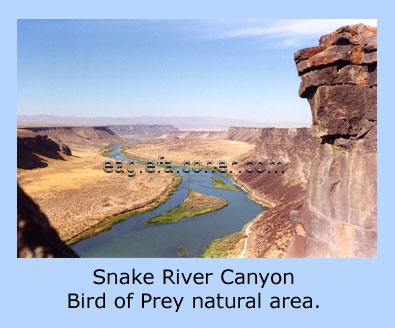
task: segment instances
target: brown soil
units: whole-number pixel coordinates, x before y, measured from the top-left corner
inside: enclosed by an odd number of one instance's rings
[[[260,200],[263,204],[274,205],[268,210],[264,212],[249,224],[249,232],[244,257],[261,258],[261,257],[272,258],[285,257],[293,232],[293,226],[290,220],[290,211],[300,208],[304,200],[305,190],[305,184],[295,179],[291,174],[287,175],[287,165],[282,165],[277,172],[285,171],[285,174],[279,173],[275,174],[271,173],[243,173],[237,177],[239,183],[244,186],[253,191],[252,194],[256,200]],[[239,249],[244,241],[239,241],[241,242],[233,248]],[[246,234],[247,224],[243,231],[244,236]],[[236,252],[230,250],[232,255]]]
[[[174,179],[171,174],[142,174],[129,178],[127,173],[105,173],[102,168],[102,163],[106,158],[100,155],[101,149],[97,147],[84,147],[80,145],[79,148],[72,147],[73,156],[64,156],[64,161],[42,157],[49,165],[44,168],[37,168],[33,170],[26,170],[18,169],[18,183],[24,190],[40,207],[43,212],[47,215],[52,226],[56,228],[62,240],[67,241],[101,222],[106,218],[122,213],[146,206],[165,199],[168,187]],[[140,169],[136,164],[134,169]]]

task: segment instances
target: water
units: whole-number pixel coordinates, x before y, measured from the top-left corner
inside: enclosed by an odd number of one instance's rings
[[[207,173],[203,170],[199,173],[185,173],[179,170],[183,179],[176,192],[164,203],[154,210],[140,215],[134,216],[127,220],[113,226],[110,230],[75,244],[72,248],[82,257],[129,258],[155,258],[178,257],[177,251],[181,250],[186,257],[195,257],[201,255],[208,244],[220,237],[241,230],[245,224],[252,220],[255,216],[264,210],[263,206],[252,201],[244,191],[238,192],[229,191],[213,188],[212,177],[220,177],[226,184],[233,185],[231,179],[223,173],[209,171]],[[220,197],[226,199],[229,205],[220,210],[191,218],[184,219],[176,223],[156,226],[148,226],[143,223],[150,218],[167,211],[181,204],[187,195],[189,187],[204,194]],[[129,160],[121,155],[119,145],[113,145],[111,153],[108,157],[125,161]]]

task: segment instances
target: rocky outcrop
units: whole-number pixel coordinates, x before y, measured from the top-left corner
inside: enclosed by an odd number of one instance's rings
[[[310,172],[305,201],[301,209],[290,212],[295,231],[288,252],[288,257],[376,257],[377,243],[376,163],[377,155],[377,58],[376,29],[361,24],[341,28],[321,38],[318,46],[297,51],[294,56],[298,72],[302,80],[298,94],[309,101],[312,113],[312,134],[320,143],[316,149]]]
[[[30,197],[26,195],[22,189],[18,185],[17,190],[17,257],[78,257],[78,255],[70,248],[61,241],[57,232],[50,224],[47,217],[40,210]]]

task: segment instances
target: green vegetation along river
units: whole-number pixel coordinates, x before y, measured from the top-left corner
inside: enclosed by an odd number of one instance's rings
[[[188,218],[194,217],[200,215],[219,210],[228,205],[227,201],[223,199],[218,197],[205,195],[197,192],[191,189],[190,188],[188,194],[184,201],[180,205],[175,208],[170,210],[150,219],[145,222],[148,225],[153,225],[175,223],[183,219]]]

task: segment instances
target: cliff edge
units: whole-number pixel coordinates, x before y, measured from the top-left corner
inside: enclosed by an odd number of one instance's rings
[[[17,257],[79,257],[73,250],[63,243],[55,229],[51,225],[48,219],[38,206],[22,189],[18,184],[17,189]]]
[[[45,167],[49,165],[44,158],[50,158],[60,160],[65,160],[63,155],[71,156],[72,154],[70,147],[59,140],[55,138],[50,138],[46,135],[40,135],[31,131],[23,129],[17,129],[17,168],[30,170],[39,167]]]
[[[372,27],[358,24],[340,28],[330,34],[321,37],[318,46],[300,50],[294,54],[297,71],[302,80],[299,91],[300,96],[307,99],[310,105],[312,114],[312,135],[319,140],[312,163],[304,203],[299,210],[291,212],[291,220],[294,226],[294,233],[287,253],[287,257],[375,257],[377,249],[377,164],[377,29]]]

